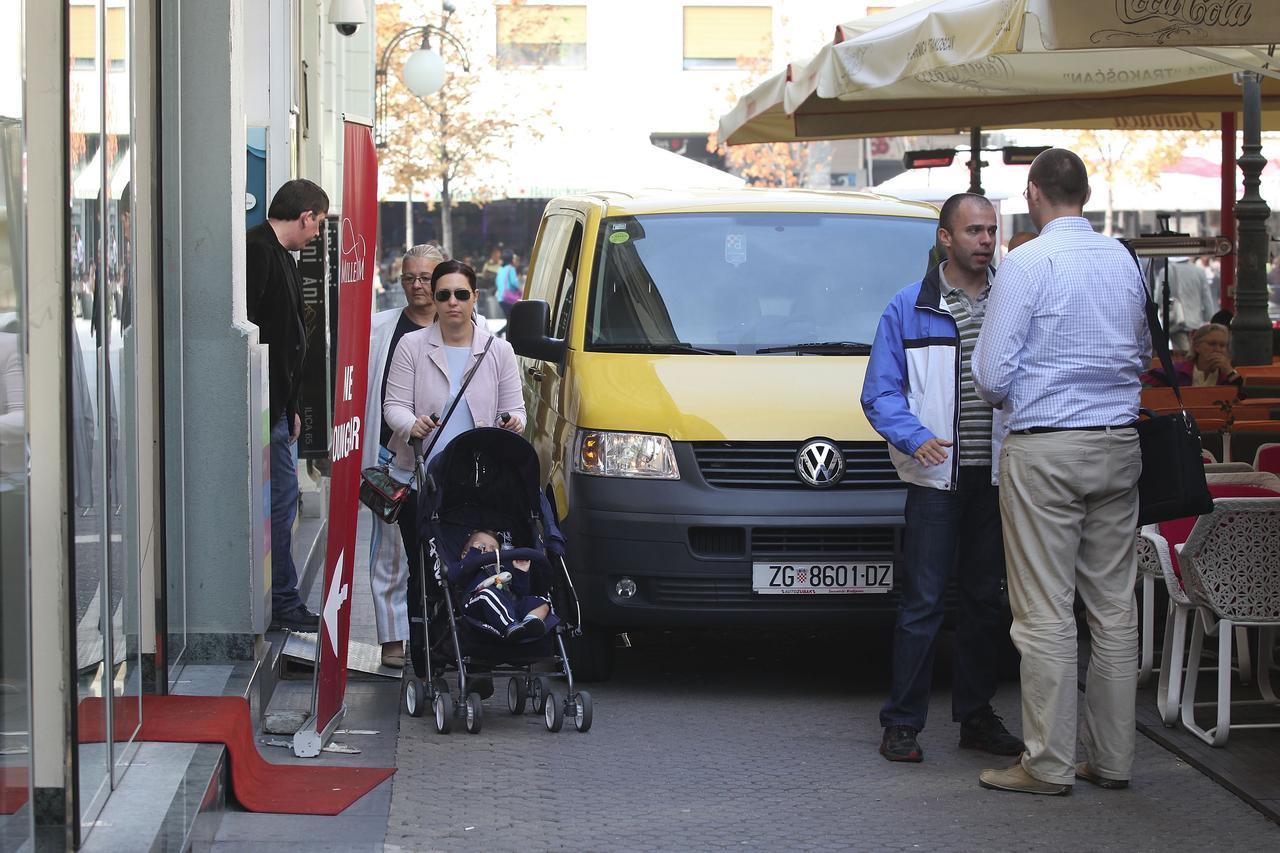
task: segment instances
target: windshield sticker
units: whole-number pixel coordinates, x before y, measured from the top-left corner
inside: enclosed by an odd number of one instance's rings
[[[746,262],[747,259],[745,247],[745,235],[740,233],[736,234],[731,233],[726,235],[725,240],[725,262],[736,267]]]
[[[631,236],[624,230],[622,231],[616,231],[608,235],[608,241],[613,244],[618,245],[628,242]]]

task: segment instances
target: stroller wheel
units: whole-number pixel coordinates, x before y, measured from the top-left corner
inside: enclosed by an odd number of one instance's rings
[[[548,731],[554,733],[561,731],[564,721],[564,702],[554,690],[550,690],[544,694],[545,700],[544,719]]]
[[[449,685],[446,679],[437,675],[436,677],[432,679],[432,686],[435,693],[449,693],[450,691]]]
[[[548,698],[552,688],[552,682],[550,678],[546,676],[538,676],[533,683],[533,698],[534,708],[537,713],[544,713]]]
[[[511,713],[515,715],[521,715],[525,713],[528,697],[528,692],[523,675],[510,678],[508,685],[508,706]]]
[[[585,733],[590,729],[592,722],[592,700],[590,694],[585,690],[580,692],[574,697],[573,706],[575,712],[574,723],[576,730],[581,733]]]
[[[448,734],[451,729],[454,710],[452,699],[449,693],[441,692],[436,694],[432,704],[434,713],[437,732],[441,734]]]
[[[481,731],[482,719],[482,701],[480,697],[477,693],[470,693],[466,696],[465,705],[465,728],[468,733],[473,734],[477,734]]]
[[[423,682],[410,674],[405,677],[403,696],[403,706],[408,715],[415,718],[423,715],[426,705],[425,690]]]

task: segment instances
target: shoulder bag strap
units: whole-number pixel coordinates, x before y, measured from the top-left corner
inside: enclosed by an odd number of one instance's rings
[[[1160,325],[1157,308],[1145,283],[1145,275],[1142,275],[1142,268],[1132,247],[1125,241],[1121,240],[1122,245],[1128,250],[1144,280],[1143,289],[1146,304],[1145,308],[1147,321],[1153,344],[1165,374],[1166,380],[1174,392],[1180,408],[1185,412],[1185,406],[1180,391],[1177,374],[1174,370],[1168,337],[1164,328]]]

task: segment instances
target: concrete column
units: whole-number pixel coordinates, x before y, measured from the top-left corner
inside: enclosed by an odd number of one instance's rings
[[[39,263],[28,262],[27,311],[29,338],[26,364],[28,388],[41,390],[26,396],[30,461],[30,553],[31,637],[33,806],[38,826],[66,828],[65,845],[69,848],[77,819],[73,798],[67,795],[75,749],[70,726],[75,693],[71,672],[75,651],[67,568],[72,556],[67,515],[68,476],[67,321],[67,299],[70,291],[65,234],[67,211],[65,81],[62,50],[30,49],[26,51],[25,95],[27,164],[26,257]],[[64,37],[61,4],[30,2],[25,5],[25,41],[28,46],[60,43]]]
[[[261,401],[251,401],[249,390],[258,330],[246,320],[244,268],[245,147],[242,0],[184,0],[162,4],[162,111],[167,118],[162,133],[163,258],[166,478],[171,505],[167,520],[167,572],[181,572],[185,587],[188,660],[253,657],[254,635],[263,631],[269,614],[264,611],[270,571],[253,543],[263,520],[254,516],[254,493],[261,483],[263,458],[253,432],[261,430]]]

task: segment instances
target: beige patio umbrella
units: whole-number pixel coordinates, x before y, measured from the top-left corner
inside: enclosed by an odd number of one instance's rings
[[[1236,340],[1238,361],[1249,365],[1271,360],[1271,331],[1266,311],[1267,207],[1255,190],[1263,162],[1258,139],[1262,126],[1280,126],[1280,65],[1273,56],[1280,37],[1279,0],[925,0],[837,27],[836,37],[808,62],[794,63],[744,96],[720,121],[719,138],[730,144],[948,132],[967,127],[976,139],[978,127],[1105,126],[1119,118],[1146,120],[1165,114],[1208,113],[1232,114],[1243,107],[1245,195],[1235,205],[1239,234]]]
[[[948,132],[968,127],[1111,127],[1118,116],[1141,120],[1168,114],[1232,112],[1240,108],[1241,91],[1233,76],[1239,69],[1263,72],[1262,101],[1268,124],[1280,128],[1280,76],[1266,46],[1280,42],[1280,16],[1273,0],[925,0],[838,26],[835,39],[807,62],[795,62],[745,95],[720,121],[720,138],[730,144]]]

